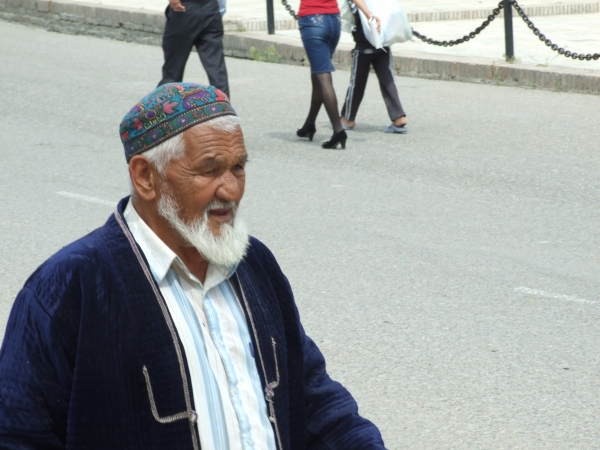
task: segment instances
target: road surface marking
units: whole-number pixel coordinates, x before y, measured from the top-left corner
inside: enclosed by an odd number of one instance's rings
[[[107,206],[116,207],[117,202],[108,201],[93,197],[77,194],[64,191],[59,191],[55,193],[64,197],[71,198],[88,202],[92,203],[101,204]]]
[[[566,295],[550,293],[542,290],[528,288],[526,287],[515,287],[515,292],[531,295],[539,297],[549,298],[562,300],[566,301],[582,303],[591,304],[598,304],[599,302],[591,300]]]

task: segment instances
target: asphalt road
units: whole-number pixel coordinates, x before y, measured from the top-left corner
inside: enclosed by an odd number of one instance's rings
[[[252,232],[272,249],[293,286],[305,327],[327,356],[330,373],[352,390],[364,414],[380,426],[389,449],[600,449],[600,328],[599,187],[600,97],[491,86],[401,78],[397,82],[409,120],[409,135],[383,134],[389,120],[373,77],[345,151],[326,151],[293,135],[308,109],[309,73],[307,68],[228,59],[233,102],[241,117],[251,159],[244,208]],[[51,33],[0,22],[0,224],[0,321],[3,328],[12,300],[30,273],[55,250],[102,224],[128,190],[126,167],[118,135],[118,123],[131,106],[158,82],[163,57],[160,48]],[[195,55],[191,56],[186,80],[207,82]],[[335,72],[334,83],[341,98],[348,84],[349,72]],[[315,141],[326,139],[332,133],[322,110]]]

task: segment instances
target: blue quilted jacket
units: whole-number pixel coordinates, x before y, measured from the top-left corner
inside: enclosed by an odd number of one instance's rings
[[[0,449],[198,450],[199,446],[190,377],[183,348],[158,287],[151,275],[144,257],[128,229],[122,213],[127,201],[125,197],[105,225],[61,250],[38,268],[19,293],[11,312],[0,354]],[[359,416],[356,403],[345,389],[327,375],[323,356],[302,328],[290,286],[270,251],[256,239],[252,239],[248,253],[232,279],[244,309],[258,358],[257,362],[279,450],[324,449],[385,449],[380,433],[372,423]]]

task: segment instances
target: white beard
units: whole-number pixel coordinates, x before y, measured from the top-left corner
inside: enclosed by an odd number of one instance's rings
[[[234,202],[226,202],[214,201],[205,207],[202,219],[195,219],[189,224],[185,223],[179,215],[179,206],[168,192],[162,192],[157,205],[158,214],[163,217],[185,242],[196,248],[201,255],[209,262],[226,268],[231,268],[243,259],[249,245],[249,237],[245,223],[237,217],[237,208]],[[218,236],[214,235],[208,224],[208,213],[211,209],[231,208],[233,216],[232,223],[224,223],[220,225],[220,232]]]

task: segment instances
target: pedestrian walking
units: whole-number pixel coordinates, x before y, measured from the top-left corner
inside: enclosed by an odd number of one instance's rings
[[[166,9],[165,14],[167,18],[163,38],[164,64],[162,68],[162,78],[158,85],[183,81],[185,66],[193,46],[195,46],[210,83],[229,96],[228,78],[223,51],[223,38],[224,34],[222,16],[225,12],[225,0],[183,0],[169,0],[169,5]]]
[[[380,19],[372,14],[363,0],[349,1],[355,20],[355,27],[352,32],[355,43],[353,55],[350,83],[341,113],[341,119],[344,129],[349,130],[353,129],[356,124],[355,119],[364,94],[371,65],[378,79],[382,95],[390,118],[392,122],[384,132],[388,133],[407,133],[406,123],[407,124],[406,114],[402,106],[394,79],[394,74],[392,66],[392,55],[390,47],[376,48],[369,42],[365,36],[358,11],[360,9],[370,21],[373,17],[379,25]]]
[[[344,130],[339,116],[337,98],[333,85],[331,73],[335,70],[331,60],[339,40],[341,31],[341,25],[338,5],[336,0],[301,0],[298,16],[298,20],[303,44],[310,64],[311,72],[312,93],[309,112],[304,124],[297,132],[298,137],[308,137],[311,142],[316,131],[315,122],[322,104],[324,104],[333,128],[333,134],[329,140],[322,143],[323,148],[331,149],[336,148],[340,145],[345,148],[347,136]]]

